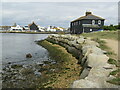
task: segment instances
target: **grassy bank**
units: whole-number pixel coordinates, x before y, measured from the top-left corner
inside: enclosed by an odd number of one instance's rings
[[[51,43],[45,40],[41,41],[39,41],[38,44],[42,46],[48,50],[49,52],[49,54],[52,60],[53,60],[57,63],[53,64],[50,64],[44,68],[49,69],[53,70],[51,71],[46,71],[42,72],[43,75],[47,77],[47,81],[45,82],[40,86],[39,87],[40,89],[42,85],[42,88],[69,88],[73,82],[73,81],[78,80],[80,75],[79,74],[81,69],[80,65],[77,64],[78,60],[77,60],[69,53],[68,53],[66,49],[58,45],[54,44]]]
[[[119,36],[118,38],[118,33],[120,33],[119,31],[104,31],[102,32],[98,32],[86,33],[82,34],[83,36],[88,37],[96,38],[103,39],[113,39],[118,40]]]

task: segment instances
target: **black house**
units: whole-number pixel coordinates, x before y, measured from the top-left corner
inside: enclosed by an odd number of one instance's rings
[[[39,30],[38,26],[33,22],[31,22],[33,23],[28,25],[28,26],[30,29],[31,30]]]
[[[70,23],[70,33],[73,34],[78,34],[92,32],[96,31],[101,30],[104,25],[104,20],[106,20],[102,18],[94,15],[90,12],[87,12],[86,11],[85,16],[83,16],[75,20]]]

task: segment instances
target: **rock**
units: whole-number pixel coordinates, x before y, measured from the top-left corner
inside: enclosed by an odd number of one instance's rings
[[[37,76],[40,76],[42,74],[40,72],[36,71],[33,73]]]
[[[29,52],[29,54],[26,54],[26,58],[32,58],[32,56]]]
[[[115,65],[111,65],[107,63],[109,58],[105,55],[107,52],[103,50],[102,50],[98,47],[99,45],[100,44],[96,42],[91,40],[90,38],[85,38],[82,36],[76,37],[78,36],[68,35],[51,35],[53,36],[49,36],[50,41],[54,42],[66,48],[68,52],[72,54],[74,57],[78,58],[81,65],[82,67],[83,65],[83,70],[80,77],[80,80],[74,81],[73,86],[72,84],[72,88],[107,88],[111,87],[111,88],[115,86],[113,85],[112,85],[106,82],[107,80],[108,79],[113,77],[109,77],[109,73],[114,70],[116,69]],[[45,71],[45,68],[41,68],[41,70],[38,70],[42,72]],[[53,70],[54,72],[54,69]]]
[[[81,44],[86,40],[83,38],[79,38],[78,40],[77,38],[77,43],[80,44]]]
[[[15,65],[11,65],[11,68],[15,69],[22,68],[24,66],[19,64],[13,64]]]
[[[88,66],[93,67],[104,67],[106,65],[109,58],[110,57],[108,57],[105,55],[99,55],[92,53],[90,54],[89,54],[87,59],[88,65]]]
[[[84,44],[91,45],[98,46],[100,45],[96,42],[89,39],[85,39]]]
[[[20,71],[20,73],[24,75],[33,74],[34,72],[32,68],[22,68]]]
[[[89,72],[90,72],[90,68],[84,68],[84,69],[81,74],[80,77],[80,79],[83,79],[88,76]]]
[[[73,84],[72,88],[101,88],[98,83],[90,81],[85,79],[80,79],[82,80],[77,80],[73,82]]]
[[[51,62],[49,61],[43,61],[44,64],[51,64]]]
[[[104,51],[97,47],[93,45],[85,45],[83,46],[82,47],[82,51],[85,56],[86,52],[87,54],[89,50],[89,55],[91,53],[100,54],[104,54]]]
[[[8,64],[11,64],[11,62],[8,62]]]

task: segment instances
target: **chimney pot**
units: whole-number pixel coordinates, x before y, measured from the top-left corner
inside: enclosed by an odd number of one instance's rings
[[[92,14],[92,12],[86,12],[86,16]]]

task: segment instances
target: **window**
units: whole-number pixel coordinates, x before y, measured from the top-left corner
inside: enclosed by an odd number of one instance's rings
[[[76,25],[78,25],[78,22],[76,20]]]
[[[80,26],[80,22],[79,20],[79,24]]]
[[[74,22],[72,24],[74,27]]]
[[[89,30],[92,31],[92,29]]]
[[[98,20],[98,24],[101,24],[101,20]]]
[[[74,24],[75,26],[75,21]]]
[[[92,20],[92,25],[96,24],[95,23],[95,20]]]

